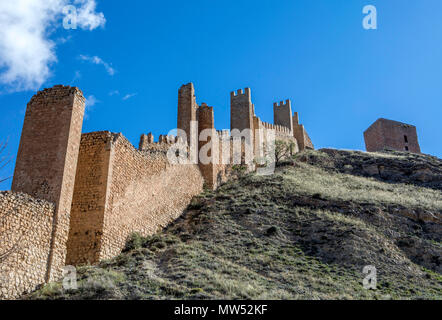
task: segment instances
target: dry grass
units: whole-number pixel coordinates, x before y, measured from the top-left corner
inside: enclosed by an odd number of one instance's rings
[[[348,174],[328,172],[320,168],[304,163],[299,163],[300,170],[292,171],[284,175],[284,179],[290,180],[290,187],[293,192],[305,194],[313,194],[318,193],[327,199],[331,199],[364,203],[399,205],[411,208],[423,208],[440,212],[442,211],[442,192],[435,190],[402,183],[392,184],[381,182],[372,178],[361,177]]]
[[[425,251],[430,260],[440,258],[439,228],[428,224],[423,228],[420,223],[391,214],[384,207],[391,205],[424,209],[441,212],[441,191],[404,184],[392,184],[347,174],[327,171],[319,166],[296,162],[295,166],[282,167],[272,176],[247,175],[222,186],[215,192],[207,191],[194,200],[185,215],[161,233],[147,238],[134,235],[121,255],[98,266],[86,266],[79,269],[80,290],[64,292],[59,284],[51,284],[31,295],[32,299],[422,299],[442,299],[442,275],[436,271],[425,268],[406,250],[398,244],[400,240],[420,240],[416,251]],[[378,290],[365,290],[362,285],[362,266],[372,264],[378,267]],[[111,285],[102,286],[102,279],[111,279]],[[381,215],[376,212],[377,205],[384,209]],[[315,155],[327,161],[327,157],[316,152]],[[344,206],[334,207],[339,202]]]

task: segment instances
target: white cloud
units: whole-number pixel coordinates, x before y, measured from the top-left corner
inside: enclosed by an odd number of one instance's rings
[[[70,4],[70,0],[0,0],[0,83],[6,85],[13,91],[28,90],[36,90],[47,80],[51,73],[50,67],[57,59],[55,50],[56,44],[50,37],[52,32],[55,28],[62,27],[63,7]],[[80,28],[92,30],[105,24],[104,14],[95,12],[96,4],[95,0],[75,0],[73,4],[77,7],[77,23]]]
[[[109,96],[119,95],[120,94],[119,90],[116,90],[109,92]]]
[[[102,60],[100,57],[96,56],[91,57],[91,56],[84,55],[81,55],[78,57],[82,60],[87,61],[91,63],[99,65],[103,65],[106,70],[107,73],[112,76],[113,75],[115,74],[115,69],[112,68],[110,64]]]
[[[86,29],[93,30],[98,27],[104,25],[106,20],[103,13],[95,13],[96,8],[96,4],[95,0],[75,0],[74,4],[78,7],[77,12],[77,23],[82,29]]]
[[[70,84],[71,85],[76,81],[80,79],[81,79],[82,75],[81,75],[80,71],[76,70],[78,71],[75,71],[74,76]]]
[[[84,114],[85,119],[87,119],[89,118],[89,114],[93,109],[93,105],[94,107],[97,103],[101,103],[100,102],[94,95],[90,95],[86,97],[85,102],[85,116]]]
[[[85,102],[85,106],[86,108],[90,108],[94,106],[95,104],[99,102],[94,95],[91,95],[87,97]]]
[[[133,93],[131,94],[127,94],[121,99],[124,101],[125,101],[137,95],[137,93]]]
[[[61,37],[55,40],[55,43],[58,44],[64,44],[68,42],[73,38],[71,37],[73,36],[69,35],[65,37]]]

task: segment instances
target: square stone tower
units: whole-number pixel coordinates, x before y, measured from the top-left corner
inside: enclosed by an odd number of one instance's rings
[[[184,85],[179,89],[178,100],[178,109],[177,128],[185,131],[187,136],[188,143],[190,143],[191,137],[191,129],[190,125],[191,121],[198,121],[197,117],[197,113],[198,105],[196,101],[195,91],[193,83],[188,84]]]
[[[284,127],[288,128],[290,132],[293,132],[293,126],[292,115],[291,102],[289,99],[284,102],[285,101],[281,101],[278,105],[278,103],[274,103],[273,107],[274,109],[274,124],[283,126]]]
[[[365,144],[367,152],[372,152],[381,151],[387,148],[399,151],[403,151],[415,153],[419,153],[421,152],[418,140],[416,128],[415,126],[391,120],[380,118],[371,125],[364,133]]]
[[[208,159],[203,159],[202,157],[199,157],[199,167],[202,174],[206,182],[208,187],[212,188],[212,189],[216,187],[216,176],[215,165],[218,155],[218,144],[216,140],[218,139],[217,133],[215,129],[214,116],[214,112],[213,107],[208,106],[204,103],[202,103],[197,112],[199,124],[198,122],[199,137],[204,129],[206,132],[211,131],[211,136],[207,137],[207,140],[203,141],[199,141],[198,150],[202,150],[202,148],[208,152],[203,152],[204,156],[208,156]],[[211,161],[208,163],[203,163],[207,161]]]
[[[253,130],[253,124],[254,108],[251,99],[251,92],[250,88],[245,88],[244,91],[241,89],[237,90],[236,95],[235,92],[231,92],[231,130],[236,129],[242,131],[245,129],[249,129]]]
[[[191,158],[198,159],[197,149],[198,143],[198,125],[197,110],[199,106],[196,101],[195,90],[193,83],[189,83],[180,87],[178,94],[178,107],[177,128],[182,130],[186,133],[188,146],[190,146]]]
[[[52,202],[56,205],[50,255],[48,259],[48,268],[47,281],[53,281],[58,277],[65,262],[66,246],[69,229],[69,221],[80,142],[85,105],[85,100],[79,88],[59,85],[52,88],[43,90],[34,95],[27,106],[23,128],[16,163],[12,186],[12,191],[26,193],[38,198]]]

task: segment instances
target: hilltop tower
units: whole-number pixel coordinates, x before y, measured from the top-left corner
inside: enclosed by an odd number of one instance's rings
[[[60,270],[64,266],[66,253],[66,243],[68,236],[70,214],[81,135],[82,125],[85,107],[85,100],[81,91],[75,87],[57,85],[52,88],[38,92],[28,103],[19,147],[12,186],[12,191],[26,193],[34,197],[46,200],[55,204],[56,208],[54,219],[53,232],[48,270],[47,281],[54,281],[59,275],[54,270]]]
[[[418,140],[417,132],[415,126],[391,120],[380,118],[373,123],[364,133],[364,138],[367,152],[374,152],[383,150],[387,148],[400,151],[406,151],[414,153],[420,153],[421,151]]]

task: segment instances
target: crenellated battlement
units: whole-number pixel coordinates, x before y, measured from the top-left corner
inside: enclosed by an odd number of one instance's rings
[[[281,135],[292,136],[292,132],[286,127],[279,125],[277,125],[261,121],[260,124],[264,129],[271,130],[275,130],[276,133]]]
[[[147,149],[149,145],[154,143],[154,137],[152,133],[148,133],[150,134],[143,134],[140,136],[139,149],[139,150],[143,150]]]
[[[273,104],[274,108],[292,107],[291,106],[291,100],[289,99],[284,100],[286,101],[281,101],[278,103],[276,102]]]
[[[207,103],[201,103],[201,104],[198,109],[199,110],[201,110],[201,112],[208,112],[213,111],[213,106],[208,106]]]
[[[247,97],[247,98],[251,99],[251,89],[249,88],[245,88],[243,89],[239,89],[230,93],[231,99],[239,98],[243,97]]]
[[[288,131],[292,132],[293,130],[292,116],[291,101],[288,99],[284,101],[281,101],[278,103],[275,102],[273,105],[274,115],[274,123],[280,126],[282,126],[288,129]]]
[[[58,100],[61,100],[68,97],[77,97],[80,101],[84,103],[85,99],[82,91],[78,87],[74,87],[61,85],[55,85],[55,86],[38,91],[31,99],[29,103],[32,104],[38,102],[43,102],[48,100],[54,98]],[[49,104],[46,105],[49,106]]]
[[[251,90],[252,89],[248,88],[243,89],[239,89],[235,92],[231,92],[230,97],[231,130],[236,129],[242,131],[245,129],[252,129],[253,127],[254,106],[251,99]]]

